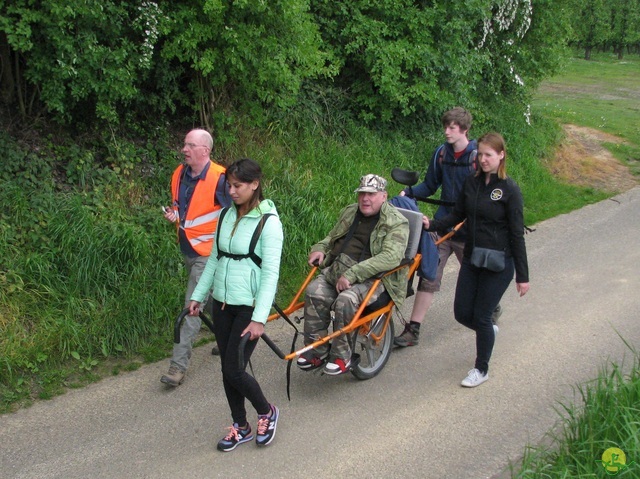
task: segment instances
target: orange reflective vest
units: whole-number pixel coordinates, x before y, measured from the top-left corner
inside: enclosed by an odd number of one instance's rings
[[[211,161],[205,178],[197,183],[186,211],[186,218],[182,218],[177,222],[178,228],[182,228],[192,248],[201,256],[209,256],[211,251],[221,207],[215,200],[216,189],[220,176],[225,173],[225,168]],[[174,171],[171,184],[173,205],[177,205],[180,182],[185,166],[181,165]]]

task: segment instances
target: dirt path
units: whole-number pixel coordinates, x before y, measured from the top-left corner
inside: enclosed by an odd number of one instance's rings
[[[626,142],[619,137],[590,128],[569,124],[563,127],[566,134],[566,138],[556,152],[555,158],[549,162],[548,167],[553,175],[566,182],[581,186],[585,186],[614,193],[622,193],[639,184],[638,178],[634,177],[627,167],[614,157],[602,144],[607,143],[619,144]]]

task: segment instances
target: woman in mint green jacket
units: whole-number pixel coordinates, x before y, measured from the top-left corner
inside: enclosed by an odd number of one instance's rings
[[[230,451],[240,444],[252,440],[254,436],[246,417],[245,398],[249,400],[258,413],[256,442],[260,447],[268,444],[274,439],[279,412],[278,408],[267,401],[256,379],[240,367],[238,353],[241,338],[248,332],[250,337],[244,352],[245,363],[249,359],[264,329],[275,295],[278,281],[283,239],[282,227],[275,206],[271,200],[264,199],[261,186],[262,172],[260,166],[251,159],[240,159],[226,169],[226,178],[233,204],[221,214],[211,255],[191,299],[190,314],[198,315],[203,301],[212,287],[214,332],[220,352],[223,382],[233,421],[228,434],[217,443],[220,451]],[[252,255],[250,245],[254,233],[259,235]]]

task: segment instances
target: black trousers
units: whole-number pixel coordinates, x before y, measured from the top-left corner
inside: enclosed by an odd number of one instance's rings
[[[241,426],[247,423],[245,404],[245,398],[249,400],[258,414],[268,414],[270,410],[270,404],[266,399],[256,379],[239,366],[239,346],[242,331],[249,325],[254,308],[249,306],[236,306],[225,304],[223,309],[221,302],[213,300],[213,321],[216,339],[220,351],[221,365],[223,384],[233,421]],[[244,352],[245,367],[248,362],[257,344],[257,340],[247,342]]]
[[[457,282],[454,304],[454,314],[457,321],[476,332],[476,355],[475,368],[484,373],[488,372],[490,360],[495,340],[495,335],[491,318],[493,311],[497,306],[514,276],[514,264],[512,258],[507,258],[505,268],[502,272],[493,272],[483,268],[472,266],[468,258],[464,257],[461,266]]]

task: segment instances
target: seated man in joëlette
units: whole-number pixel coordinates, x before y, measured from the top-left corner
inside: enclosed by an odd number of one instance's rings
[[[397,268],[403,259],[409,236],[408,220],[393,206],[387,202],[386,180],[378,175],[369,174],[361,178],[359,187],[355,191],[358,195],[357,203],[352,204],[343,209],[337,223],[325,238],[312,247],[308,259],[310,265],[319,265],[322,273],[307,286],[305,299],[304,322],[305,344],[308,345],[328,334],[329,323],[333,321],[334,332],[343,327],[351,321],[378,274]],[[297,366],[304,370],[315,369],[324,365],[324,373],[336,376],[349,370],[351,363],[351,352],[346,335],[334,339],[330,348],[326,344],[317,349],[305,352],[297,360]],[[400,270],[384,278],[370,299],[369,304],[373,302],[386,290],[397,306],[401,306],[405,298],[407,289],[406,271]]]

